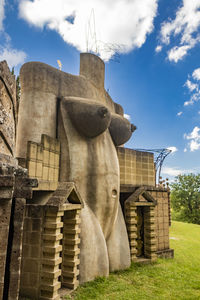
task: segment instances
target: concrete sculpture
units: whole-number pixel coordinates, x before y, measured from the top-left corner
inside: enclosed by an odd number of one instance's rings
[[[111,271],[127,268],[130,264],[130,252],[127,232],[119,200],[120,186],[119,164],[116,150],[116,146],[124,144],[131,136],[136,127],[123,117],[123,110],[121,106],[113,102],[104,88],[104,64],[102,60],[93,54],[83,53],[80,57],[80,76],[75,76],[60,71],[42,63],[27,63],[21,68],[20,78],[22,93],[19,114],[17,142],[17,157],[21,160],[26,159],[27,143],[30,140],[39,144],[42,134],[59,139],[61,143],[60,171],[59,182],[74,182],[84,202],[84,207],[81,212],[80,277],[80,282],[85,282],[91,280],[97,276],[106,275]]]
[[[170,206],[170,189],[162,184],[156,185],[154,157],[153,153],[126,148],[122,146],[131,136],[136,127],[123,117],[123,108],[113,101],[104,88],[104,62],[94,54],[81,54],[80,65],[80,75],[76,76],[62,72],[43,63],[35,62],[23,64],[20,73],[21,95],[18,113],[15,78],[11,73],[5,61],[0,63],[0,224],[0,256],[1,260],[0,271],[0,299],[18,299],[19,295],[29,299],[58,300],[82,283],[93,279],[97,276],[106,275],[111,271],[123,269],[129,266],[131,261],[135,263],[155,261],[159,257],[173,257],[173,250],[169,246]]]

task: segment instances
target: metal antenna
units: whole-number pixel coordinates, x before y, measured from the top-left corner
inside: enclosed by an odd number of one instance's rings
[[[97,40],[96,35],[96,30],[95,15],[94,8],[92,8],[88,23],[86,26],[86,46],[87,52],[93,52],[97,54],[98,54]]]
[[[116,62],[120,62],[119,57],[120,59],[120,53],[123,52],[124,46],[125,45],[120,44],[110,43],[106,43],[100,40],[97,40],[96,25],[96,21],[94,8],[92,8],[88,22],[87,21],[85,30],[86,36],[86,48],[87,52],[96,53],[94,54],[99,55],[102,51],[105,53],[111,54],[111,60]]]

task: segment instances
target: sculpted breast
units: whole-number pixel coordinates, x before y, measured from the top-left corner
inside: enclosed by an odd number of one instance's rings
[[[116,146],[119,146],[127,142],[130,138],[133,132],[135,131],[136,127],[127,120],[127,119],[120,115],[116,114],[112,114],[111,121],[109,128],[110,133],[113,141]]]
[[[85,136],[89,138],[93,138],[101,134],[109,127],[111,120],[111,115],[108,109],[103,105],[95,101],[78,98],[79,99],[71,99],[65,98],[64,100],[64,104],[69,114],[69,116],[74,126],[78,132]]]

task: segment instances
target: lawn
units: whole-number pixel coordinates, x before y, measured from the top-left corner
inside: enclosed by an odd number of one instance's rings
[[[110,274],[109,278],[98,278],[94,281],[86,284],[78,288],[74,294],[66,299],[83,300],[87,299],[126,300],[132,299],[139,300],[161,300],[167,299],[174,300],[181,299],[188,300],[193,299],[200,300],[200,225],[188,224],[174,221],[170,230],[170,247],[175,250],[175,259],[160,259],[155,263],[146,265],[136,264],[132,264],[131,269]]]

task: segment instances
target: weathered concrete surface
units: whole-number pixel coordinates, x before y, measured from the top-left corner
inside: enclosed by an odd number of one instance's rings
[[[14,176],[14,171],[17,164],[14,157],[15,153],[15,143],[16,121],[16,90],[15,77],[11,73],[5,60],[4,62],[0,62],[0,225],[1,223],[0,230],[0,299],[3,299],[3,295],[5,292],[5,279],[4,277],[7,272],[5,270],[9,268],[8,263],[8,247],[9,249],[8,241],[10,225],[11,213],[15,179]]]
[[[16,117],[16,87],[15,76],[11,74],[6,61],[2,61],[0,64],[0,153],[5,155],[14,156],[15,154],[15,141],[16,125],[15,121]],[[1,156],[1,163],[4,159]]]
[[[75,76],[62,72],[42,63],[28,63],[23,66],[20,73],[22,92],[19,113],[19,123],[17,141],[17,157],[26,158],[26,146],[28,140],[39,142],[42,134],[46,134],[61,141],[61,148],[60,181],[71,181],[75,183],[85,203],[82,213],[81,233],[80,276],[80,283],[90,280],[100,275],[107,275],[110,270],[117,270],[128,267],[130,263],[130,252],[127,234],[119,200],[119,165],[115,146],[125,142],[130,138],[133,128],[129,122],[123,118],[123,110],[120,105],[114,103],[104,88],[104,63],[97,57],[91,54],[81,54],[80,76]],[[122,133],[120,139],[116,139],[118,130]],[[120,118],[119,122],[111,121]],[[109,124],[113,125],[109,132]]]

